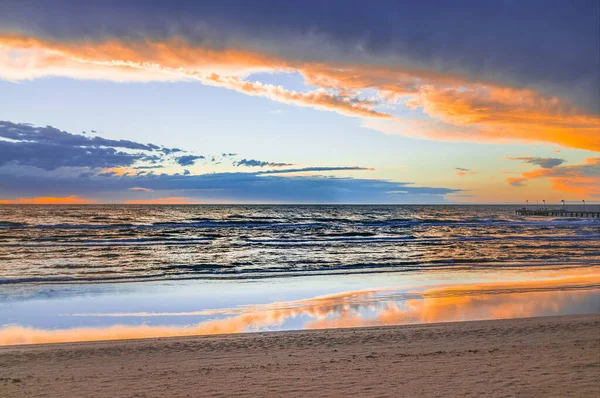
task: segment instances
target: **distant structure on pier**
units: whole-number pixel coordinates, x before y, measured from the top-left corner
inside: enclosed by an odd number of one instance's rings
[[[552,209],[545,207],[545,200],[544,202],[544,207],[538,207],[537,204],[535,209],[530,209],[528,200],[526,206],[517,210],[516,209],[516,214],[522,216],[540,216],[563,217],[593,218],[600,218],[600,211],[585,211],[585,201],[583,201],[583,211],[579,211],[567,210],[565,207],[565,202],[563,199],[562,203],[563,207],[560,209]]]

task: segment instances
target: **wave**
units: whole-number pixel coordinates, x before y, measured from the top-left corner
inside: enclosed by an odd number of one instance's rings
[[[48,242],[18,243],[0,244],[0,247],[58,247],[81,246],[155,246],[178,245],[187,245],[208,244],[214,239],[210,238],[192,238],[170,239],[159,239],[139,238],[137,239],[90,240],[70,241],[58,241]]]
[[[381,237],[373,236],[364,237],[358,236],[357,237],[351,236],[340,236],[338,237],[320,237],[317,239],[305,239],[301,238],[281,239],[250,238],[245,241],[251,244],[301,244],[305,243],[310,244],[315,244],[335,242],[401,242],[412,241],[416,238],[409,236],[398,237],[392,236],[389,237],[385,236],[379,236]]]
[[[27,224],[25,223],[20,222],[4,221],[0,221],[0,228],[21,228],[27,226]]]
[[[342,233],[323,233],[311,234],[297,238],[268,238],[244,236],[238,236],[228,244],[235,247],[260,245],[281,246],[317,246],[327,244],[344,243],[363,244],[392,243],[404,243],[419,246],[449,244],[453,242],[488,242],[497,241],[505,243],[534,242],[537,249],[553,247],[548,243],[600,241],[600,234],[570,235],[526,235],[491,236],[487,235],[469,236],[443,236],[421,237],[406,234],[402,235],[379,235],[369,232],[344,232]],[[206,234],[200,237],[175,237],[169,236],[105,239],[101,237],[94,239],[87,235],[73,235],[49,237],[42,237],[24,242],[16,242],[8,240],[0,240],[0,247],[84,247],[107,246],[160,246],[209,244],[217,239],[228,237],[220,234]],[[513,247],[525,248],[534,247],[530,244],[517,245]],[[84,237],[88,239],[77,239]]]
[[[456,213],[448,215],[416,215],[412,217],[382,217],[378,215],[360,214],[328,216],[315,215],[311,216],[297,216],[284,212],[271,215],[264,215],[244,214],[240,213],[186,218],[182,219],[177,217],[170,221],[166,213],[162,220],[151,223],[135,222],[136,218],[122,215],[118,216],[111,214],[94,216],[61,214],[60,217],[74,217],[80,220],[87,218],[89,223],[54,223],[40,224],[8,219],[0,220],[0,228],[67,229],[79,230],[106,229],[163,229],[186,228],[280,228],[341,227],[347,226],[354,227],[399,229],[417,227],[487,227],[491,226],[502,227],[543,227],[566,226],[572,227],[600,225],[600,219],[560,218],[535,218],[518,217],[505,214],[493,216],[456,218]],[[151,215],[145,215],[146,220]]]
[[[381,242],[405,242],[417,244],[431,243],[466,242],[501,241],[507,242],[522,241],[537,241],[541,242],[546,241],[558,242],[593,241],[600,240],[600,235],[538,236],[465,236],[443,237],[416,237],[411,235],[399,236],[330,236],[324,234],[310,238],[289,238],[285,239],[279,238],[275,239],[263,238],[250,238],[245,241],[249,244],[264,244],[317,245],[325,243],[340,242],[353,242],[358,243]]]
[[[327,273],[366,273],[440,270],[470,270],[480,267],[511,267],[520,260],[521,267],[600,262],[600,219],[515,217],[513,208],[478,207],[474,209],[437,207],[251,207],[203,207],[192,210],[188,207],[131,207],[107,206],[94,211],[56,207],[51,210],[33,207],[19,212],[0,210],[0,283],[62,283],[146,280],[286,277]]]
[[[250,215],[236,214],[232,214],[234,215],[229,215],[225,218],[230,219],[236,219],[257,220],[279,220],[279,218],[278,217],[266,216],[256,216]]]
[[[335,232],[322,234],[319,236],[328,237],[360,237],[375,236],[376,234],[375,232],[371,232],[365,231],[366,232],[354,231],[350,231],[352,232],[347,232],[333,233]]]
[[[151,224],[135,224],[125,223],[103,224],[71,224],[67,223],[55,224],[30,225],[25,223],[11,222],[0,222],[0,228],[8,229],[15,228],[23,229],[70,230],[100,230],[123,229],[139,230],[148,229],[174,229],[179,228],[183,229],[234,228],[245,228],[250,229],[254,228],[269,229],[304,228],[327,227],[331,226],[321,222],[301,223],[278,221],[201,221],[197,222],[159,222]],[[471,227],[486,226],[487,222],[445,221],[403,221],[399,222],[389,221],[354,222],[356,227],[409,228],[423,226]],[[498,227],[531,227],[578,226],[582,227],[600,225],[600,219],[592,220],[557,220],[535,221],[496,221],[492,223]]]
[[[442,260],[426,262],[405,262],[384,264],[376,263],[365,263],[341,265],[331,265],[326,267],[312,268],[293,268],[275,267],[267,269],[242,269],[229,265],[208,264],[204,265],[176,265],[154,268],[149,273],[147,269],[140,270],[140,274],[125,274],[110,270],[104,271],[95,271],[74,276],[68,275],[5,277],[0,277],[0,285],[31,284],[97,283],[108,283],[161,280],[190,280],[195,279],[204,280],[240,279],[245,280],[290,277],[300,277],[314,275],[364,274],[433,271],[438,271],[451,269],[455,271],[472,271],[478,269],[511,269],[545,267],[551,266],[558,267],[575,267],[579,268],[600,266],[600,261],[584,261],[554,260],[518,262],[505,263],[483,259],[472,260],[450,261]]]

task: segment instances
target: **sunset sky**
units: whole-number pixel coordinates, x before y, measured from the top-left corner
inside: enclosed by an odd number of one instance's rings
[[[0,2],[0,203],[454,203],[600,201],[600,3],[596,0],[560,1],[301,1],[130,1],[4,0]]]

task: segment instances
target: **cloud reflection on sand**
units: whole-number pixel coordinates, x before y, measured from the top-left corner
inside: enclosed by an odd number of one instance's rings
[[[573,275],[548,280],[499,282],[443,286],[415,289],[391,288],[353,291],[301,300],[234,308],[186,312],[79,314],[75,316],[132,317],[169,316],[186,316],[195,315],[222,318],[205,320],[194,325],[181,326],[117,325],[99,328],[86,327],[55,330],[36,329],[19,326],[8,326],[0,330],[0,345],[89,341],[160,337],[239,333],[251,331],[284,329],[285,323],[296,317],[302,321],[301,328],[311,329],[390,325],[427,322],[440,322],[485,319],[513,318],[546,315],[554,315],[594,311],[600,292],[600,275],[586,274],[580,270]]]

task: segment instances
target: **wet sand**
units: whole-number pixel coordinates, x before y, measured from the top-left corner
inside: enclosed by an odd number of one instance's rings
[[[600,396],[600,314],[571,316],[349,329],[339,329],[173,338],[0,347],[0,397],[40,396],[85,397],[271,396],[563,396]]]

